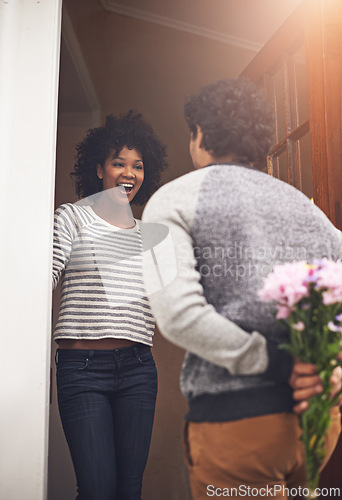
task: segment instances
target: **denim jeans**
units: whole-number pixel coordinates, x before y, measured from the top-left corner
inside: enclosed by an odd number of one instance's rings
[[[58,400],[59,410],[64,431],[69,447],[76,475],[79,500],[141,500],[141,492],[142,478],[148,455],[153,423],[157,390],[157,372],[150,348],[142,343],[133,346],[112,350],[93,350],[59,349],[56,356]]]

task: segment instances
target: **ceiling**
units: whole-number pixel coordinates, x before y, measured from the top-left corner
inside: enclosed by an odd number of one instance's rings
[[[260,49],[296,7],[300,4],[302,0],[186,0],[161,0],[99,0],[105,9],[130,16],[161,23],[172,25],[177,29],[198,28],[204,33],[221,36],[228,39],[244,42],[256,48]]]
[[[232,51],[243,48],[249,51],[252,59],[255,55],[299,4],[303,0],[171,0],[85,0],[84,5],[93,5],[105,11],[125,16],[130,18],[168,27],[177,32],[186,32],[221,42],[230,46]],[[61,54],[61,68],[59,106],[60,113],[72,113],[76,114],[92,112],[100,106],[91,79],[90,74],[83,58],[82,52],[65,7],[63,15]],[[71,5],[70,0],[64,4]]]

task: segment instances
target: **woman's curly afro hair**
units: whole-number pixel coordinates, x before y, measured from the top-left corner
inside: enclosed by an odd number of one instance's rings
[[[116,117],[112,115],[108,115],[104,126],[89,130],[86,137],[76,147],[77,152],[74,170],[70,175],[74,180],[77,195],[82,198],[92,195],[102,190],[102,180],[97,177],[97,164],[103,165],[113,149],[118,155],[123,148],[136,149],[141,153],[144,166],[144,180],[140,189],[134,198],[133,203],[143,205],[160,186],[161,173],[167,166],[166,159],[166,149],[156,136],[151,126],[143,120],[142,115],[131,110],[126,114]]]
[[[200,126],[203,133],[204,148],[211,153],[214,157],[219,158],[232,153],[236,155],[238,161],[244,163],[255,163],[265,158],[272,145],[274,129],[274,120],[271,107],[257,86],[245,78],[219,80],[205,86],[196,94],[189,97],[185,103],[184,110],[186,120],[194,138],[196,138],[197,132],[196,124]]]

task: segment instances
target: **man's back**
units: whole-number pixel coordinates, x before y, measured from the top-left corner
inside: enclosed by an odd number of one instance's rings
[[[210,166],[188,174],[164,186],[152,198],[144,211],[143,222],[161,222],[169,227],[176,253],[178,274],[173,283],[150,297],[151,305],[163,334],[188,350],[181,377],[181,387],[190,404],[189,419],[193,421],[226,421],[292,410],[293,403],[287,380],[292,360],[275,346],[286,339],[287,332],[274,318],[271,309],[258,299],[257,292],[262,286],[262,281],[275,264],[298,260],[310,261],[324,257],[338,259],[340,250],[340,234],[323,213],[303,194],[291,186],[250,167],[229,164]],[[260,337],[267,341],[267,350],[261,353]],[[249,334],[241,341],[240,331]]]
[[[192,225],[192,233],[204,294],[208,302],[214,305],[217,311],[248,331],[257,330],[264,334],[276,334],[280,332],[279,323],[275,320],[268,307],[258,300],[257,292],[262,286],[262,281],[271,271],[274,265],[292,261],[303,260],[309,262],[322,257],[337,259],[339,255],[339,242],[336,230],[322,211],[312,204],[308,198],[292,186],[252,168],[239,165],[220,165],[209,167],[203,170],[203,178],[196,202],[196,209]]]

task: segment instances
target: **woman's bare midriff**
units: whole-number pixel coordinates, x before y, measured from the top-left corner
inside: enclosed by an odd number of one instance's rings
[[[59,340],[59,349],[76,349],[109,350],[116,349],[124,347],[130,347],[136,343],[129,340],[123,339],[108,338],[106,339],[91,340],[83,339],[79,340],[69,339],[63,339]]]

